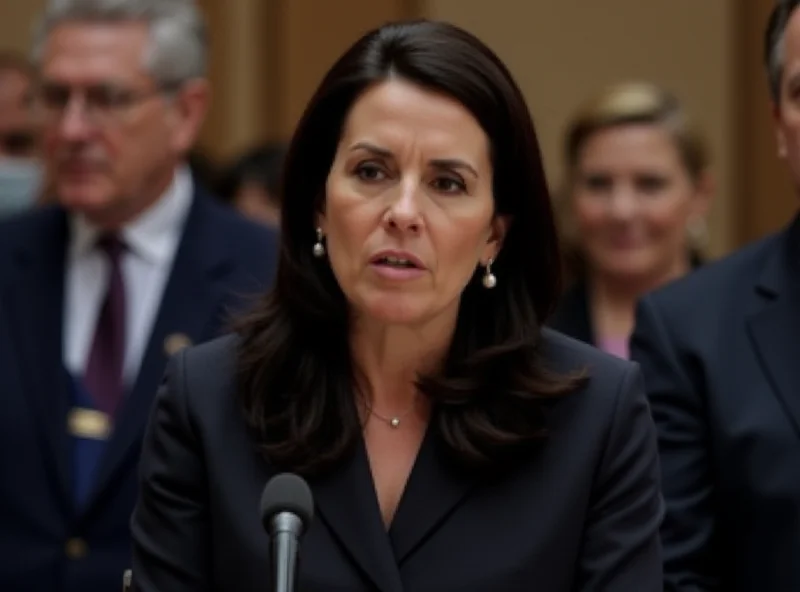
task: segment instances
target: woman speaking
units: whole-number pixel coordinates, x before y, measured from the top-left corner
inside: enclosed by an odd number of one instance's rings
[[[260,592],[269,581],[268,538],[259,520],[259,498],[266,481],[278,472],[295,472],[309,482],[317,509],[301,545],[298,590],[316,592],[380,590],[386,592],[554,591],[657,592],[662,586],[658,525],[662,514],[655,435],[637,367],[541,327],[560,294],[557,237],[534,127],[520,91],[499,59],[472,35],[445,23],[416,21],[390,24],[365,35],[340,58],[322,81],[297,127],[285,163],[282,190],[282,246],[275,288],[233,335],[182,352],[171,362],[146,434],[141,463],[141,495],[132,520],[135,587],[143,592]]]

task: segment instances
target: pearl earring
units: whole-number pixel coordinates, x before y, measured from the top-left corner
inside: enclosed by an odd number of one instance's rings
[[[317,242],[313,246],[313,255],[317,258],[321,258],[326,254],[326,250],[324,245],[322,241],[323,237],[323,233],[321,227],[316,229],[317,238]]]
[[[485,273],[482,280],[483,285],[486,289],[490,289],[494,288],[497,284],[497,280],[496,276],[492,273],[491,268],[492,262],[493,264],[493,259],[489,259],[486,265],[485,269]]]

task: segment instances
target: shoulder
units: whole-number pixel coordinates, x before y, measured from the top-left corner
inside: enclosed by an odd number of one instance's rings
[[[621,375],[633,368],[635,364],[607,353],[591,345],[564,334],[552,328],[543,328],[542,334],[541,350],[548,366],[557,372],[570,373],[582,368],[590,367],[599,369],[604,373],[616,374]]]
[[[238,336],[229,334],[210,341],[184,349],[171,362],[172,379],[177,381],[183,391],[192,393],[193,398],[205,396],[212,396],[216,393],[226,392],[232,389],[235,373],[238,344]]]
[[[632,383],[640,379],[639,364],[609,354],[593,346],[548,328],[542,331],[542,345],[541,349],[546,367],[559,375],[572,375],[585,377],[585,383],[573,394],[581,401],[580,406],[613,408],[616,404],[619,393]],[[569,395],[567,399],[575,398]]]
[[[11,251],[30,244],[33,237],[39,236],[66,222],[66,215],[63,209],[57,206],[46,206],[48,207],[37,208],[0,220],[0,252]]]
[[[64,248],[63,240],[66,240],[66,233],[67,217],[63,209],[57,206],[48,206],[35,209],[0,220],[0,285],[7,276],[8,267],[14,260],[27,254],[36,253],[42,249],[53,248]]]
[[[235,432],[239,427],[240,417],[236,400],[236,369],[238,337],[232,333],[182,350],[168,361],[163,387],[159,392],[157,407],[168,408],[181,417],[184,424],[189,426],[204,438],[217,438]]]
[[[720,310],[718,296],[724,294],[730,295],[743,285],[755,282],[770,259],[775,253],[784,237],[784,233],[777,233],[749,245],[717,261],[706,264],[697,270],[645,296],[643,300],[658,308],[667,309],[684,318],[706,317],[710,313]]]
[[[577,455],[586,471],[594,471],[603,459],[608,460],[614,449],[634,434],[652,434],[654,429],[646,397],[640,364],[614,356],[585,343],[551,330],[544,330],[542,336],[542,351],[546,366],[560,375],[580,376],[582,380],[574,391],[548,403],[548,424],[554,449],[564,456]]]

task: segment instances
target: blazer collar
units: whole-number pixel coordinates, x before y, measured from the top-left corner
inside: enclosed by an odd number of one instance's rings
[[[786,294],[794,294],[800,291],[800,214],[798,214],[785,230],[775,237],[776,245],[758,277],[756,288],[762,294],[771,298]]]
[[[16,268],[12,280],[8,283],[4,302],[11,335],[19,352],[19,370],[26,396],[38,419],[36,423],[46,451],[45,462],[51,469],[64,500],[71,499],[71,482],[66,421],[68,401],[66,390],[67,383],[62,361],[63,304],[65,253],[68,232],[66,215],[63,209],[56,207],[47,207],[30,214],[18,223],[24,227],[25,240],[19,243],[15,255]],[[65,509],[72,507],[67,502]]]
[[[800,334],[800,217],[797,217],[784,232],[776,236],[773,248],[756,283],[756,292],[758,296],[758,304],[747,320],[747,326],[754,350],[772,389],[800,437],[800,366],[797,362],[797,345]]]
[[[354,453],[344,466],[328,477],[311,482],[320,517],[329,527],[357,564],[369,577],[378,589],[388,592],[401,592],[403,588],[400,572],[403,563],[424,541],[458,506],[468,495],[478,481],[474,474],[457,470],[445,459],[435,434],[434,418],[425,436],[388,533],[382,520],[363,440],[359,439]]]
[[[94,491],[89,503],[103,494],[119,469],[127,466],[126,462],[136,450],[167,360],[175,352],[171,350],[171,342],[180,340],[186,345],[200,341],[208,335],[214,326],[220,325],[224,313],[223,308],[226,295],[224,280],[235,267],[228,241],[229,233],[220,228],[213,198],[196,191],[175,259],[136,380],[119,413],[119,419],[99,467]]]

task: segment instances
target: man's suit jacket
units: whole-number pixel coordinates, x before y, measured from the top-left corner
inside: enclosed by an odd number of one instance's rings
[[[197,191],[137,379],[125,402],[99,468],[94,492],[84,511],[77,512],[73,503],[71,458],[72,446],[66,430],[69,401],[66,372],[62,363],[63,298],[68,222],[65,212],[55,206],[0,224],[0,590],[104,592],[121,588],[123,570],[130,565],[129,521],[137,493],[136,468],[145,424],[172,346],[184,341],[199,342],[219,336],[228,320],[227,315],[271,283],[275,262],[275,234],[252,223]]]
[[[554,370],[565,372],[586,368],[591,377],[586,386],[556,402],[549,411],[551,435],[545,446],[509,475],[492,480],[458,470],[441,455],[432,429],[427,433],[388,534],[380,517],[363,442],[332,476],[310,480],[317,514],[302,542],[299,590],[306,592],[365,591],[400,592],[543,591],[661,592],[662,580],[660,546],[657,533],[662,514],[655,432],[637,367],[547,329],[542,349]],[[269,585],[268,540],[259,520],[259,499],[264,485],[276,471],[258,456],[235,400],[234,379],[236,339],[230,336],[181,353],[169,365],[145,439],[141,464],[142,490],[132,521],[134,590],[141,592],[257,592]]]
[[[659,435],[663,487],[667,511],[662,531],[665,559],[666,590],[686,592],[708,590],[761,592],[800,590],[800,218],[785,231],[753,245],[643,299],[637,313],[637,324],[632,341],[632,358],[641,364]]]

